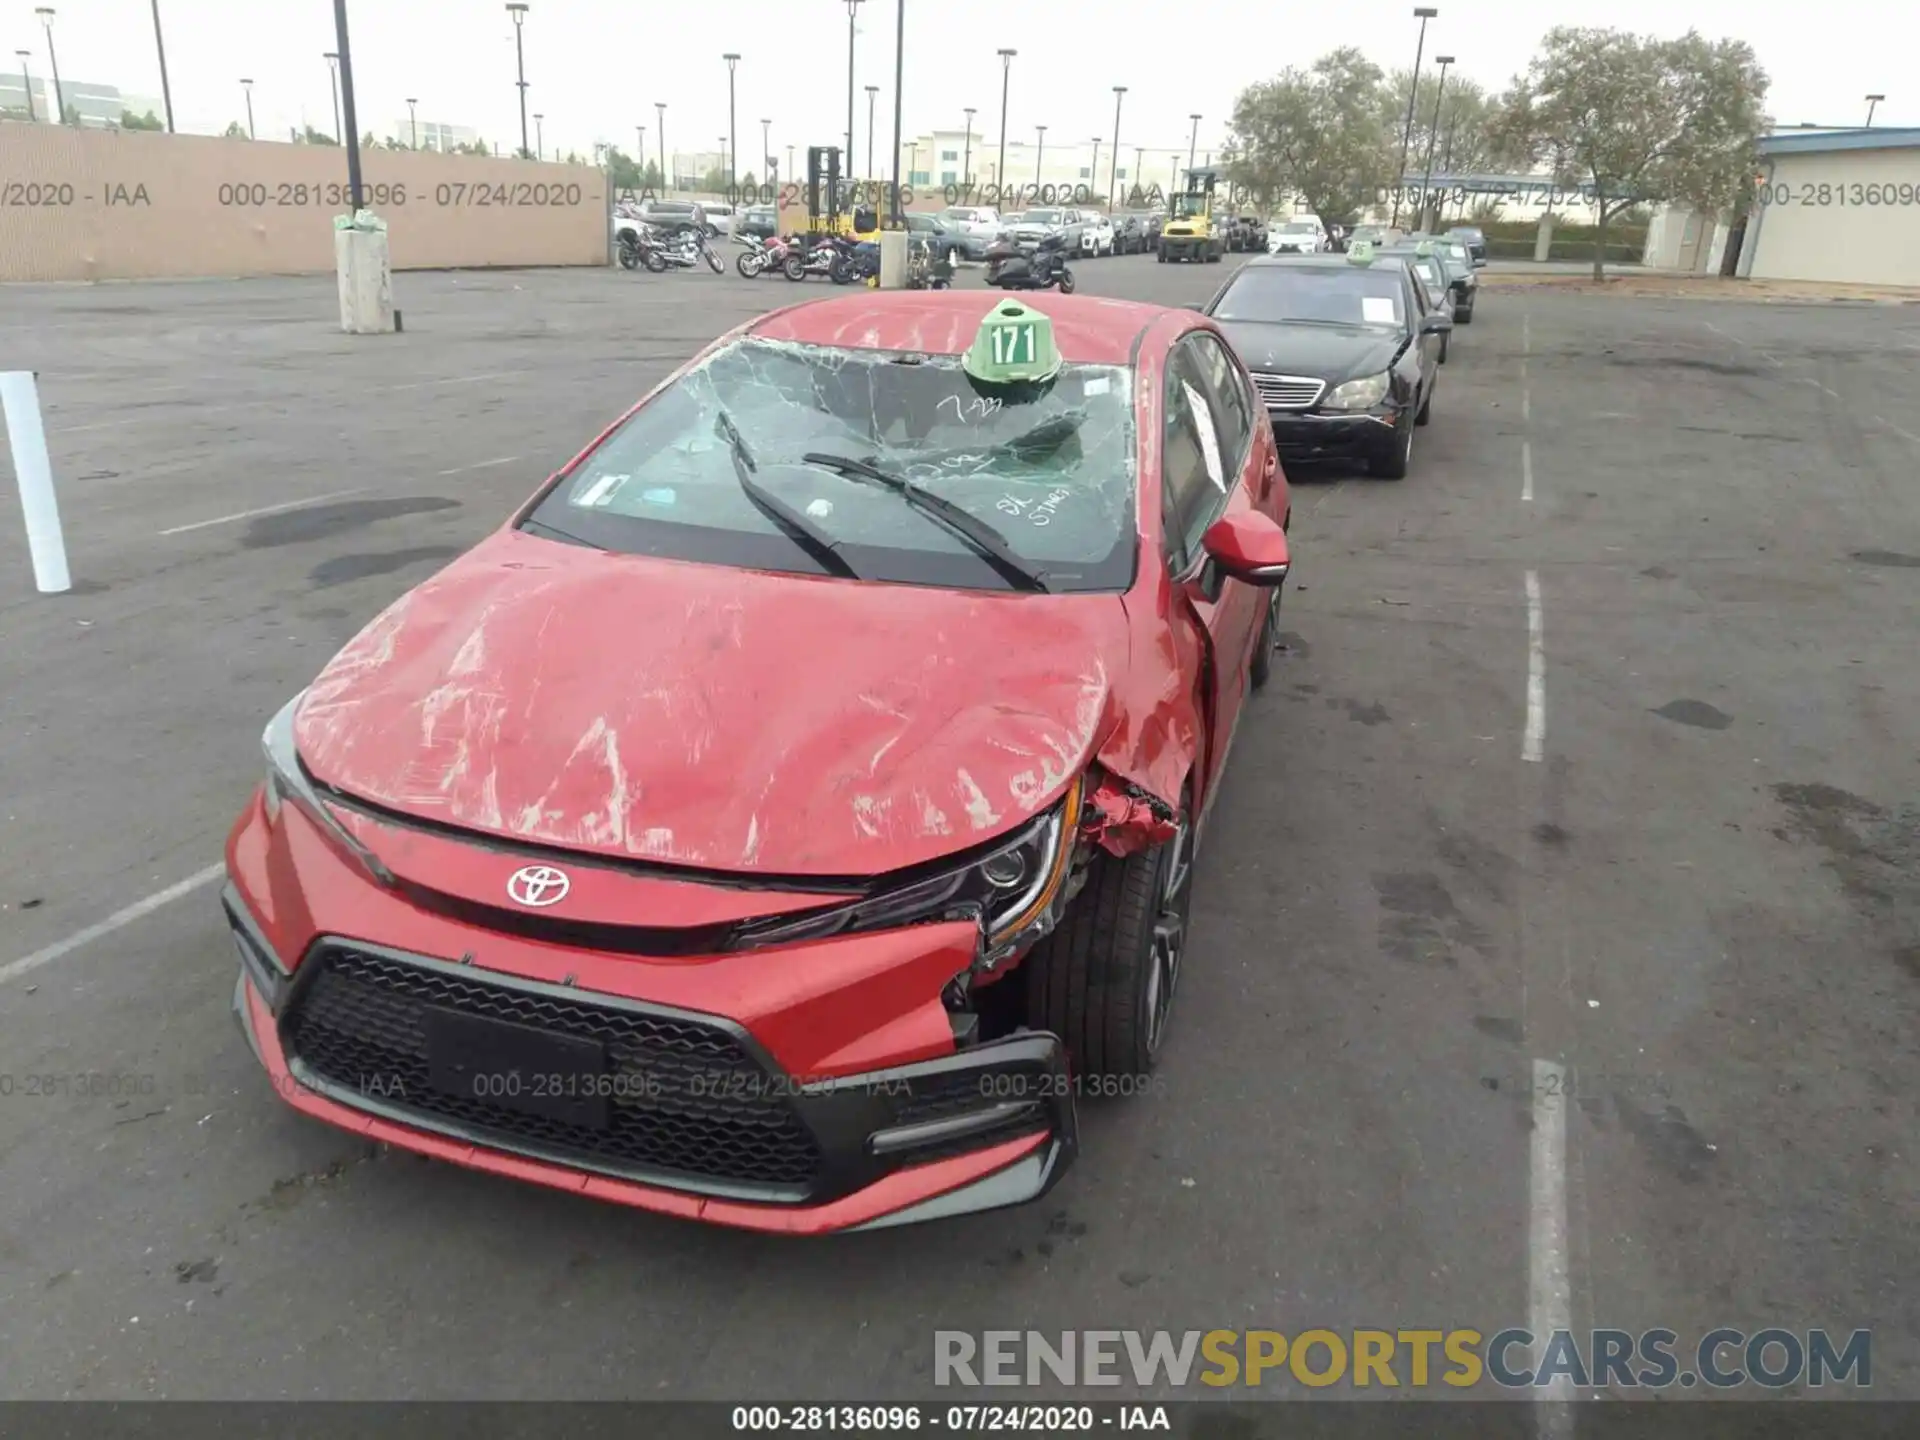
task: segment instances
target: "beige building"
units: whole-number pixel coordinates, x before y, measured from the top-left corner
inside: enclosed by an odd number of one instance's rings
[[[1754,278],[1920,286],[1920,129],[1883,128],[1816,132],[1783,132],[1763,138],[1757,145],[1763,166],[1757,203],[1745,231],[1737,274]]]

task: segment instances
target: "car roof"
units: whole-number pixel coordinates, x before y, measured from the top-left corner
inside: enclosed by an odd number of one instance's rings
[[[1253,257],[1239,268],[1314,268],[1333,269],[1362,268],[1346,254],[1324,253],[1284,253]],[[1390,250],[1375,250],[1375,259],[1399,260],[1403,253]]]
[[[945,355],[961,355],[971,344],[985,315],[1009,297],[990,291],[923,291],[863,292],[806,302],[772,312],[753,324],[746,333],[760,339],[843,348]],[[1048,294],[1037,306],[1052,322],[1056,346],[1062,358],[1071,363],[1130,365],[1139,338],[1157,321],[1170,313],[1168,307],[1104,297]]]

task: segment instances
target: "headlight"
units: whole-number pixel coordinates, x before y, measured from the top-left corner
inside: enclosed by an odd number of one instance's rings
[[[991,850],[954,869],[896,886],[853,903],[794,920],[741,927],[734,943],[741,948],[769,946],[959,918],[976,919],[983,930],[983,958],[990,966],[1029,940],[1051,919],[1065,881],[1081,813],[1083,781],[1077,779],[1060,803]]]
[[[1321,403],[1325,408],[1341,410],[1365,410],[1375,407],[1385,399],[1389,389],[1389,374],[1383,373],[1348,381],[1334,388]]]
[[[294,717],[305,691],[288,702],[269,722],[261,738],[267,771],[264,787],[264,805],[270,823],[277,823],[284,803],[294,803],[332,841],[384,885],[395,879],[383,863],[341,824],[327,808],[301,765],[294,740]]]

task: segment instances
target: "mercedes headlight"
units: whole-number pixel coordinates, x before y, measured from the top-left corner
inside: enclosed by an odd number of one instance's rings
[[[288,702],[267,725],[261,739],[267,769],[262,794],[269,824],[277,824],[283,806],[290,802],[298,807],[327,838],[365,868],[378,882],[391,883],[394,877],[384,864],[331,814],[300,762],[294,738],[294,718],[305,691]]]
[[[989,966],[1034,938],[1053,920],[1071,861],[1080,817],[1084,781],[1077,778],[1061,802],[1020,830],[959,866],[884,889],[856,902],[802,917],[740,927],[734,943],[741,948],[789,944],[869,931],[956,919],[977,919],[983,933],[983,958]]]
[[[1324,408],[1343,410],[1367,410],[1379,405],[1387,396],[1390,382],[1389,373],[1382,373],[1348,381],[1334,388],[1322,403]]]

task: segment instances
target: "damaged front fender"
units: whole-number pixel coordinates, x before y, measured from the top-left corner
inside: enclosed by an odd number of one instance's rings
[[[1082,814],[1081,833],[1112,855],[1125,856],[1168,842],[1178,831],[1178,813],[1164,801],[1131,782],[1110,774],[1103,774],[1089,794]]]

